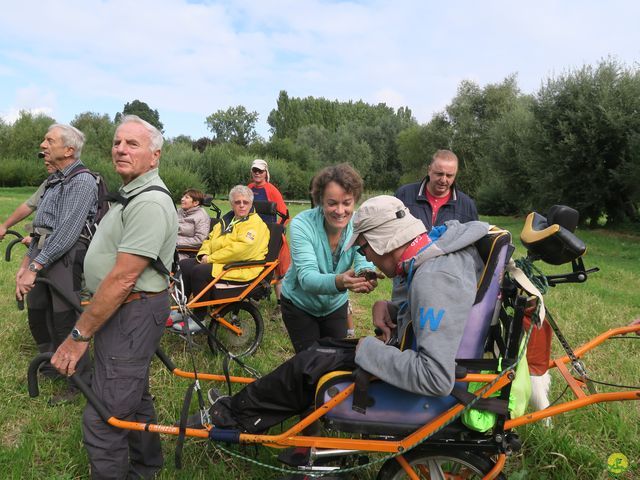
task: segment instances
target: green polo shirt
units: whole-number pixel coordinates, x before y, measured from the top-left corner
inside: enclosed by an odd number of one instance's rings
[[[138,255],[154,260],[159,257],[166,267],[170,270],[176,245],[178,227],[176,209],[171,198],[161,191],[150,191],[139,195],[130,202],[124,210],[122,204],[112,203],[109,210],[101,221],[87,251],[84,263],[84,269],[86,284],[90,292],[95,293],[100,283],[113,268],[119,252]],[[137,280],[133,291],[159,292],[167,288],[170,280],[149,265]],[[167,188],[158,174],[158,170],[154,169],[133,180],[128,184],[120,187],[119,193],[127,198],[152,185]]]

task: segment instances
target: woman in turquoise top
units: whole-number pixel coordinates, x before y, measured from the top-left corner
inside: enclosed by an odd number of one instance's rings
[[[328,167],[319,172],[312,181],[311,194],[316,207],[298,214],[290,223],[290,237],[291,265],[284,278],[281,299],[281,309],[284,322],[296,352],[304,350],[321,337],[344,338],[347,331],[348,290],[360,293],[370,293],[377,285],[377,279],[368,280],[362,275],[367,271],[374,271],[375,267],[353,248],[343,252],[343,245],[352,233],[352,216],[363,190],[363,183],[359,174],[346,163]]]

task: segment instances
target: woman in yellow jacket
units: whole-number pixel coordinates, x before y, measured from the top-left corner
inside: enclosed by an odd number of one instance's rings
[[[208,239],[204,241],[196,257],[181,261],[180,266],[186,297],[193,293],[198,293],[210,283],[213,277],[217,277],[223,270],[224,265],[234,262],[243,261],[264,260],[268,251],[269,235],[268,227],[256,213],[251,213],[253,205],[253,192],[247,186],[237,185],[231,189],[229,195],[233,216],[226,216],[213,229]],[[246,283],[258,276],[262,270],[261,266],[231,270],[223,276],[215,289]],[[204,319],[206,308],[193,310],[199,318]],[[207,300],[214,294],[213,289],[200,299]],[[183,327],[181,322],[173,325],[174,330],[181,331]],[[190,322],[190,330],[195,331],[199,328],[195,322]]]

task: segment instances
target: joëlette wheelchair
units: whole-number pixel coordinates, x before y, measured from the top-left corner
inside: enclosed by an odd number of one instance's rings
[[[280,223],[267,223],[270,235],[266,260],[235,262],[225,265],[221,273],[214,278],[203,290],[194,294],[191,299],[185,297],[180,272],[175,273],[170,289],[175,305],[171,308],[180,312],[184,320],[191,318],[200,328],[199,333],[206,334],[209,347],[214,354],[221,352],[236,358],[253,354],[260,344],[264,333],[264,322],[260,311],[255,303],[270,295],[272,285],[277,281],[274,274],[278,263],[278,256],[284,240],[284,221]],[[252,280],[241,284],[228,282],[224,279],[231,271],[257,266],[263,267],[259,275]],[[254,209],[255,213],[277,214],[274,202],[255,202]],[[207,308],[210,319],[208,327],[193,314],[193,308]],[[221,211],[207,195],[205,201],[216,213],[216,218],[212,217],[211,228],[220,220]],[[178,252],[197,254],[198,248],[178,246]],[[184,337],[190,337],[189,322],[185,321],[182,333]]]
[[[511,260],[513,249],[509,232],[495,228],[476,245],[486,264],[458,353],[457,392],[467,391],[468,382],[480,382],[483,386],[472,394],[436,398],[412,394],[380,381],[371,380],[364,393],[365,402],[354,402],[357,375],[352,372],[332,372],[325,375],[317,385],[315,410],[311,414],[280,433],[260,435],[213,428],[206,430],[186,429],[181,433],[189,437],[209,438],[226,452],[241,457],[236,451],[227,449],[222,443],[256,444],[271,448],[310,447],[309,460],[295,471],[311,476],[358,474],[361,469],[379,469],[377,479],[505,478],[502,473],[507,457],[521,447],[515,427],[597,403],[640,399],[640,390],[596,393],[581,359],[586,353],[610,338],[640,331],[640,325],[611,329],[575,350],[571,348],[548,312],[542,313],[543,300],[532,280],[546,281],[550,285],[584,282],[596,269],[585,270],[581,257],[587,248],[572,232],[575,218],[570,209],[559,207],[550,211],[547,218],[533,212],[528,216],[520,239],[528,251],[527,261],[541,260],[552,265],[572,264],[572,272],[559,275],[524,275],[521,268]],[[529,331],[523,330],[523,318],[530,314],[532,302],[539,307],[537,322],[550,321],[567,355],[549,361],[549,368],[556,368],[577,398],[513,418],[506,407],[517,365],[524,355],[521,345],[528,340]],[[86,387],[79,382],[81,389],[106,422],[118,428],[181,435],[179,427],[128,422],[112,417]],[[461,423],[460,416],[471,408],[496,410],[496,422],[484,433],[470,430]],[[157,355],[175,375],[203,380],[251,383],[251,378],[192,373],[177,369],[162,351]],[[49,354],[43,354],[31,363],[29,374],[30,395],[38,395],[36,370]],[[318,419],[326,426],[326,436],[305,436],[302,431]],[[407,332],[401,341],[401,348],[410,348],[412,340]],[[486,352],[497,352],[502,357],[500,362],[487,357]]]

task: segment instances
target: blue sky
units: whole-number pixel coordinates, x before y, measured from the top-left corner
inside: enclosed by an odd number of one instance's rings
[[[24,0],[3,3],[0,19],[0,117],[11,123],[21,109],[46,113],[60,122],[70,122],[76,114],[88,111],[115,115],[125,103],[138,98],[158,110],[168,138],[184,133],[194,138],[208,135],[204,118],[216,111],[240,104],[259,113],[258,133],[268,138],[267,116],[275,106],[280,89],[292,96],[382,102],[393,107],[408,106],[420,123],[425,123],[452,100],[461,81],[468,78],[482,85],[498,82],[515,72],[522,92],[535,93],[546,79],[611,56],[630,67],[637,67],[640,60],[640,1],[461,1],[437,2],[424,0],[354,1],[266,0],[191,2],[184,0]]]

